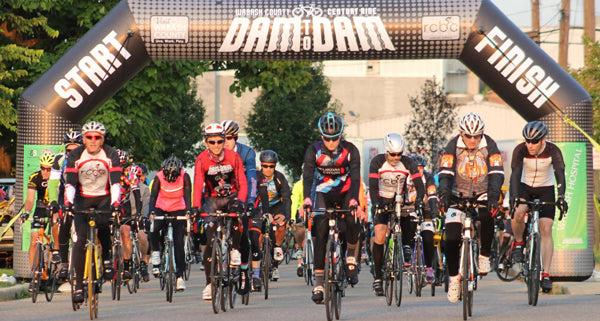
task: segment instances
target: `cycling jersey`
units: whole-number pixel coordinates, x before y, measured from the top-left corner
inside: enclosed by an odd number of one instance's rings
[[[416,196],[422,200],[425,193],[425,188],[416,162],[412,159],[403,155],[399,162],[394,166],[386,160],[385,154],[379,154],[372,159],[370,164],[369,179],[369,186],[372,203],[377,206],[382,204],[380,198],[392,199],[398,190],[404,195],[408,178],[415,180]]]
[[[28,185],[28,189],[32,189],[36,191],[37,197],[37,202],[47,205],[48,203],[48,179],[44,179],[42,175],[41,171],[37,171],[29,176]]]
[[[94,155],[91,155],[84,146],[80,146],[71,152],[67,161],[66,173],[67,181],[65,199],[72,204],[76,195],[84,198],[106,196],[111,195],[111,204],[117,203],[119,199],[121,170],[118,153],[111,147],[104,144],[100,151]]]
[[[274,171],[274,175],[269,183],[263,173],[259,171],[257,174],[257,178],[259,183],[258,187],[258,191],[262,208],[262,213],[283,214],[289,221],[291,214],[290,215],[291,202],[291,192],[287,181],[284,175],[278,171]],[[282,204],[283,212],[281,213],[276,213],[271,211],[272,207],[280,203]]]
[[[427,209],[431,211],[437,211],[437,202],[433,200],[437,200],[437,190],[435,182],[433,176],[430,172],[424,171],[421,177],[421,181],[425,184],[426,193],[423,200],[427,205]],[[405,204],[414,204],[414,203],[418,196],[417,190],[411,177],[408,177],[407,184],[407,195],[405,198]]]
[[[487,192],[487,196],[489,200],[497,202],[501,192],[501,188],[504,178],[504,173],[501,155],[496,143],[489,136],[484,134],[478,146],[472,150],[468,150],[459,134],[449,142],[441,161],[439,176],[439,194],[443,199],[452,195],[457,196],[461,194],[465,197],[471,197],[474,191],[478,196]]]
[[[237,193],[237,200],[246,201],[248,189],[242,161],[238,153],[224,148],[222,157],[217,158],[212,155],[208,149],[199,154],[196,160],[195,165],[194,185],[195,187],[193,201],[194,207],[201,207],[203,203],[203,199],[207,197],[227,197]],[[204,193],[202,188],[204,185]]]
[[[533,188],[541,187],[554,186],[554,177],[556,181],[559,195],[564,195],[566,187],[565,184],[565,166],[562,154],[559,147],[547,140],[541,151],[538,155],[530,155],[525,142],[518,145],[514,148],[511,166],[512,170],[510,186],[510,190],[518,197],[522,197],[521,183]]]
[[[303,179],[299,179],[293,186],[291,194],[291,209],[290,211],[291,215],[291,219],[295,220],[297,216],[298,212],[298,211],[301,207],[304,199],[303,194]]]
[[[246,145],[240,143],[236,143],[234,150],[240,155],[244,167],[247,183],[247,195],[248,202],[254,203],[257,197],[257,179],[256,158],[256,154],[254,150],[250,147]]]
[[[50,177],[48,181],[48,199],[49,203],[55,201],[60,203],[58,204],[62,204],[64,197],[64,186],[66,178],[65,168],[67,163],[66,161],[68,157],[67,157],[66,153],[60,153],[55,155],[55,158],[52,166],[51,171]]]
[[[163,171],[159,171],[156,175],[156,179],[152,187],[150,199],[150,210],[155,212],[156,208],[166,212],[171,212],[185,210],[189,210],[191,207],[191,180],[188,174],[182,169],[180,174],[174,182],[169,182],[165,179]]]
[[[311,190],[314,178],[316,186],[316,192],[333,195],[337,195],[348,192],[350,193],[350,198],[358,201],[358,197],[360,180],[360,156],[358,150],[355,145],[345,140],[341,140],[339,146],[333,151],[329,151],[325,146],[324,141],[319,141],[310,146],[306,151],[304,163],[303,182],[303,192],[305,197],[311,194]]]

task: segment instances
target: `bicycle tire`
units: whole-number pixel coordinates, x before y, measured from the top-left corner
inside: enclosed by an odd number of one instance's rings
[[[235,272],[231,273],[229,277],[230,280],[228,298],[229,308],[234,309],[237,296],[237,279],[242,277],[241,276],[241,271],[238,267]],[[251,274],[247,274],[250,276],[251,278]],[[237,278],[236,276],[237,273]]]
[[[96,297],[95,292],[94,279],[94,251],[93,246],[87,246],[86,255],[86,266],[85,264],[86,269],[85,274],[87,282],[87,297],[90,316],[90,320],[93,320],[95,315],[97,318],[97,311],[95,314]]]
[[[397,234],[394,243],[394,271],[394,294],[396,306],[398,307],[401,305],[402,299],[404,268],[404,257],[402,247],[401,235]]]
[[[470,244],[468,240],[464,240],[462,246],[462,254],[461,261],[462,259],[461,280],[461,295],[463,306],[463,320],[467,320],[468,316],[468,308],[469,302],[468,286],[470,275],[469,276],[470,270],[469,265],[470,261],[469,257],[470,253]]]
[[[46,284],[45,295],[47,302],[51,302],[55,293],[57,289],[57,267],[55,263],[51,263],[49,264],[48,273],[48,279],[46,280]]]
[[[334,255],[333,250],[334,242],[332,237],[330,236],[327,241],[326,250],[324,277],[324,301],[326,309],[326,313],[327,321],[332,321],[334,317],[334,309],[332,296],[333,294],[333,283],[335,279],[334,272]]]
[[[210,275],[211,285],[212,306],[214,314],[218,314],[220,310],[220,301],[222,288],[221,283],[222,278],[221,245],[219,239],[215,238],[213,242],[213,245],[211,257],[211,277]]]
[[[440,264],[439,255],[436,249],[434,247],[434,255],[432,263],[432,269],[434,273],[434,280],[432,284],[431,285],[431,296],[434,297],[436,289],[435,288],[438,284],[439,277],[440,271],[440,267],[439,269]]]
[[[271,259],[270,242],[269,238],[263,236],[263,254],[264,256],[262,262],[261,271],[261,275],[263,284],[262,285],[264,292],[264,299],[266,300],[268,299],[268,295],[270,276]]]
[[[532,296],[532,300],[531,305],[536,307],[539,296],[540,288],[540,276],[541,272],[540,255],[540,234],[534,234],[533,250],[532,252],[533,258],[532,263],[533,261],[533,267],[532,271],[528,274],[530,275],[532,288],[531,292]]]
[[[313,254],[314,255],[313,249],[312,240],[307,240],[305,247],[304,252],[306,258],[305,263],[305,270],[304,272],[306,284],[311,286],[314,285],[313,282],[313,271],[312,267],[314,264]]]
[[[390,250],[389,244],[389,240],[385,243],[384,256],[384,269],[383,273],[384,279],[384,291],[387,305],[390,306],[393,301],[394,295],[394,250],[393,246]]]
[[[420,240],[421,239],[417,239],[415,246],[413,264],[415,283],[415,291],[416,297],[421,297],[422,291],[424,284],[423,279],[424,275],[423,254],[422,244]]]
[[[194,259],[194,255],[192,252],[193,247],[192,244],[191,238],[189,234],[186,234],[185,239],[185,262],[184,277],[185,281],[188,281],[190,277],[192,263]]]
[[[167,302],[172,303],[174,289],[175,277],[175,268],[173,262],[173,245],[172,243],[168,245],[167,251],[167,269],[165,273],[167,277],[166,282],[166,298]]]
[[[473,298],[474,292],[477,288],[478,277],[479,273],[478,268],[478,263],[476,260],[479,256],[479,251],[477,241],[471,238],[470,254],[471,252],[470,259],[469,269],[468,271],[470,276],[469,280],[472,284],[471,289],[467,288],[468,292],[468,316],[470,317],[472,316]]]
[[[117,296],[117,275],[121,272],[119,271],[118,270],[118,261],[120,260],[119,251],[119,246],[117,245],[113,245],[112,250],[112,254],[113,274],[114,274],[110,281],[111,285],[111,294],[112,300],[116,300]]]
[[[231,269],[230,262],[229,251],[226,247],[225,251],[223,251],[222,256],[223,267],[222,274],[223,276],[222,283],[221,300],[220,298],[221,306],[221,310],[226,313],[229,302],[228,303],[229,297],[229,290],[231,287]]]
[[[33,303],[36,303],[38,294],[40,290],[41,276],[43,272],[43,261],[42,248],[42,244],[37,243],[33,261],[35,265],[35,267],[32,272],[31,289],[32,287],[31,297]]]

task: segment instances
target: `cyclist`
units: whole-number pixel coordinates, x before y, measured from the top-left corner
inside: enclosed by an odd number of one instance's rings
[[[557,196],[556,203],[560,210],[566,214],[568,207],[565,197],[565,166],[562,153],[556,145],[546,139],[548,128],[542,121],[533,121],[526,124],[522,133],[525,141],[514,148],[511,166],[512,170],[510,185],[510,201],[511,207],[516,208],[512,224],[515,240],[515,247],[513,251],[514,259],[518,262],[523,262],[523,233],[525,229],[524,214],[527,209],[526,203],[515,207],[517,199],[528,200],[539,199],[544,202],[555,202],[554,179],[556,180]],[[547,270],[542,273],[541,287],[544,292],[550,292],[553,286],[548,273],[552,261],[553,249],[552,228],[555,215],[555,206],[545,205],[541,207],[539,223],[541,242],[542,265]]]
[[[97,210],[110,210],[114,212],[120,212],[119,200],[120,192],[120,181],[121,169],[118,155],[116,150],[103,143],[106,131],[104,124],[91,120],[82,127],[83,140],[84,146],[78,147],[69,154],[66,170],[65,201],[66,212],[71,212],[74,205],[76,211],[93,208]],[[87,239],[88,227],[86,215],[74,214],[74,221],[76,237],[73,247],[72,263],[75,273],[75,290],[73,300],[76,304],[84,301],[82,280],[85,256],[85,243]],[[109,222],[111,214],[98,215],[96,222],[98,233],[98,237],[102,247],[102,258],[104,262],[104,278],[108,280],[112,279],[114,272],[110,260],[111,240]]]
[[[303,247],[305,235],[305,230],[304,223],[302,219],[302,209],[301,209],[303,201],[303,181],[301,177],[293,186],[291,193],[291,220],[295,222],[295,240],[296,252],[294,256],[297,260],[298,265],[297,270],[297,277],[303,277],[302,259],[303,255]]]
[[[501,187],[504,180],[504,173],[501,155],[495,141],[484,133],[485,124],[482,118],[474,113],[469,113],[462,117],[459,123],[459,135],[455,136],[447,145],[440,166],[438,190],[443,210],[447,210],[450,205],[454,204],[459,196],[472,197],[474,192],[479,201],[487,199],[487,207],[479,208],[480,232],[480,254],[478,258],[479,274],[484,275],[490,271],[490,264],[489,257],[494,234],[492,213],[498,212],[498,202],[501,192]],[[452,304],[458,301],[460,290],[460,282],[458,274],[462,226],[464,214],[458,216],[456,211],[446,211],[446,257],[450,280],[447,297]]]
[[[255,211],[264,214],[269,213],[273,215],[277,229],[275,233],[275,239],[274,256],[272,276],[273,281],[277,281],[280,277],[278,269],[278,265],[283,259],[283,252],[281,247],[286,231],[286,221],[289,221],[290,217],[291,200],[290,198],[291,194],[289,186],[284,174],[274,169],[278,161],[278,157],[277,153],[271,150],[266,150],[260,153],[261,171],[257,173],[258,187],[258,191],[260,199],[260,207],[261,211]],[[255,289],[260,289],[260,262],[259,249],[260,243],[259,241],[260,233],[255,232],[257,227],[259,232],[261,225],[259,220],[252,220],[253,225],[253,229],[251,233],[252,245],[257,244],[253,248],[253,285]]]
[[[137,217],[142,213],[132,211],[133,208],[141,210],[142,206],[141,199],[141,193],[139,187],[139,179],[138,172],[141,173],[141,169],[136,165],[132,165],[125,167],[125,164],[128,160],[128,155],[124,150],[117,149],[120,161],[120,165],[123,169],[120,182],[121,189],[120,194],[120,201],[122,216],[120,220],[128,222],[120,226],[120,235],[123,252],[123,280],[130,280],[132,276],[131,270],[132,266],[131,256],[132,258],[132,241],[130,235],[132,225],[135,225],[135,221],[131,220],[132,217]],[[132,197],[135,204],[132,206]],[[143,246],[147,249],[147,243]],[[140,237],[140,243],[143,241]],[[145,273],[147,277],[147,271]]]
[[[421,177],[426,189],[426,193],[424,203],[427,204],[423,212],[422,232],[421,233],[423,241],[424,261],[426,268],[426,281],[429,283],[433,283],[435,279],[432,267],[432,263],[434,255],[434,246],[433,241],[434,233],[433,214],[437,215],[438,209],[437,188],[432,174],[424,169],[428,165],[426,160],[423,156],[417,155],[413,155],[412,157],[417,164]],[[409,177],[408,184],[409,199],[413,204],[417,197],[416,192],[413,187],[414,185],[411,179]],[[412,241],[414,241],[414,232],[410,237]],[[410,242],[409,244],[413,244],[415,242]]]
[[[72,217],[59,209],[64,205],[64,193],[66,176],[65,171],[70,152],[83,144],[81,131],[70,131],[63,137],[63,143],[65,146],[65,152],[56,155],[48,182],[48,195],[51,209],[53,213],[58,213],[61,219],[61,223],[59,227],[59,251],[61,263],[58,278],[65,279],[69,278],[68,267],[68,259],[69,244],[71,233]]]
[[[31,211],[35,203],[36,207],[34,214],[34,218],[43,218],[48,216],[48,180],[50,176],[51,170],[55,157],[53,153],[42,153],[39,159],[40,169],[29,176],[27,187],[27,194],[24,203],[24,213],[21,217],[21,222],[29,217]],[[29,249],[29,260],[32,271],[35,264],[36,243],[38,239],[39,233],[38,229],[42,227],[40,223],[31,222],[31,241]],[[59,240],[58,237],[58,224],[54,224],[52,233],[54,241],[54,246],[52,254],[52,261],[58,263],[60,259],[58,251]],[[29,283],[29,292],[32,291],[34,282]]]
[[[162,169],[157,173],[152,188],[150,200],[150,210],[151,216],[157,215],[161,216],[166,214],[170,215],[181,216],[188,214],[191,208],[191,181],[190,177],[182,168],[183,164],[176,156],[171,156],[165,160],[161,166]],[[176,274],[176,287],[177,291],[184,291],[186,288],[183,277],[185,265],[184,239],[186,232],[186,222],[181,220],[173,221],[173,237],[175,254]],[[166,226],[166,221],[155,221],[154,230],[151,235],[153,273],[156,277],[159,273],[161,232]]]
[[[213,213],[217,210],[229,211],[241,214],[245,212],[248,187],[241,158],[237,153],[224,148],[225,136],[225,131],[222,125],[217,123],[212,123],[205,127],[204,132],[205,142],[207,149],[199,154],[196,160],[195,165],[193,201],[195,212],[201,207],[200,211],[204,213]],[[204,253],[204,262],[207,285],[203,291],[203,300],[212,300],[210,277],[211,273],[210,261],[212,252],[212,242],[215,232],[215,226],[213,220],[209,219],[205,223],[205,231],[207,239],[207,243]],[[237,266],[241,264],[239,252],[248,253],[249,247],[244,248],[244,243],[240,244],[241,233],[239,224],[233,223],[231,234],[233,245],[231,252],[238,252],[238,255],[231,255],[231,265]],[[242,265],[240,281],[238,292],[243,295],[250,290],[250,280],[248,274],[247,267]]]
[[[316,188],[314,207],[316,209],[331,208],[337,205],[344,209],[350,209],[354,212],[358,206],[358,199],[360,180],[360,157],[359,152],[355,145],[341,138],[344,125],[343,120],[337,115],[330,112],[320,118],[318,124],[322,139],[309,146],[305,154],[303,177],[304,208],[309,210],[314,206],[310,197],[314,179]],[[326,244],[328,233],[328,219],[319,212],[315,212],[313,220],[316,239],[314,249],[316,285],[312,293],[312,300],[318,304],[322,303],[324,298],[324,271]],[[347,244],[347,257],[346,261],[349,283],[355,285],[358,281],[357,253],[358,247],[358,229],[355,219],[355,212],[344,216],[346,228],[344,237]]]
[[[394,204],[394,198],[399,188],[401,193],[404,193],[405,185],[408,178],[412,176],[417,193],[417,203],[421,205],[425,190],[417,164],[412,158],[403,155],[405,148],[405,140],[401,135],[394,133],[390,133],[384,137],[383,141],[386,153],[375,156],[370,162],[369,181],[369,187],[372,201],[375,206],[372,207],[374,228],[373,247],[372,251],[375,271],[373,286],[373,290],[377,296],[383,296],[384,294],[382,283],[384,254],[384,245],[386,236],[389,232],[388,224],[390,219],[390,211],[385,211],[381,213],[377,213],[379,209],[384,209]],[[407,224],[410,224],[410,217],[402,217],[401,222],[401,227],[407,232]]]
[[[143,163],[138,163],[137,165],[140,169],[136,174],[138,177],[142,208],[139,212],[135,207],[135,201],[132,205],[132,210],[141,214],[140,225],[138,228],[138,234],[141,257],[141,262],[140,262],[143,281],[148,283],[149,279],[148,270],[149,252],[150,248],[148,238],[149,228],[150,226],[148,218],[149,214],[149,210],[150,192],[146,176],[148,172],[146,165]]]
[[[241,158],[247,182],[247,196],[246,211],[250,212],[253,210],[255,201],[257,197],[257,181],[256,152],[251,147],[237,142],[239,133],[239,125],[234,121],[230,120],[226,120],[221,123],[225,133],[225,141],[224,145],[225,149],[231,150],[238,153]],[[241,217],[242,224],[241,249],[250,249],[249,239],[250,215]],[[232,254],[241,259],[242,269],[247,269],[249,260],[248,251],[244,251],[240,254],[236,249]]]

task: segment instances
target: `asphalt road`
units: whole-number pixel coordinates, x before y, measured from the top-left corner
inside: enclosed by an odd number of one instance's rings
[[[271,283],[269,300],[265,300],[261,293],[252,293],[249,306],[242,306],[238,300],[235,309],[214,315],[210,302],[201,300],[201,293],[204,286],[204,273],[195,265],[185,292],[176,293],[172,303],[168,303],[156,280],[143,284],[137,294],[122,293],[121,301],[111,301],[109,284],[105,284],[104,291],[100,296],[99,320],[162,320],[259,320],[263,321],[326,320],[324,305],[316,305],[310,300],[311,288],[305,285],[295,274],[295,265],[282,265],[280,282]],[[600,295],[540,295],[537,307],[528,306],[525,284],[518,281],[507,283],[500,281],[493,273],[481,281],[474,300],[473,320],[600,320]],[[401,307],[387,306],[382,297],[375,297],[371,290],[372,276],[363,268],[358,286],[349,288],[343,301],[341,320],[462,320],[462,305],[460,301],[456,304],[449,303],[442,288],[438,288],[433,298],[429,287],[424,290],[424,296],[419,298],[405,292]],[[41,294],[36,304],[29,299],[0,302],[0,320],[89,320],[88,306],[84,306],[78,311],[72,311],[69,294],[59,292],[49,304]]]

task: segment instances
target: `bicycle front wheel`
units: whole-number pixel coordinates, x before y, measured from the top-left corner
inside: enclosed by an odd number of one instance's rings
[[[220,299],[221,297],[223,272],[222,267],[223,267],[221,246],[220,241],[216,238],[214,238],[211,259],[211,273],[210,277],[211,283],[211,290],[213,313],[218,314],[220,310]]]
[[[190,234],[186,234],[184,243],[185,255],[185,264],[186,266],[184,272],[184,278],[187,282],[188,281],[190,276],[192,263],[195,259],[193,251],[193,246]]]
[[[92,320],[96,317],[97,319],[97,299],[95,271],[95,252],[93,246],[88,246],[86,252],[85,274],[87,283],[87,297],[90,316],[90,320]]]
[[[528,254],[530,256],[528,264],[529,271],[528,276],[529,280],[528,284],[528,288],[530,295],[530,300],[529,304],[536,307],[538,299],[540,288],[540,276],[541,272],[540,253],[540,234],[534,234],[533,238],[533,242],[530,244],[531,248]]]
[[[31,284],[32,291],[31,296],[33,304],[37,301],[37,297],[40,290],[41,276],[43,273],[43,249],[41,243],[37,243],[33,262],[34,266],[32,273],[32,286]]]
[[[314,262],[313,253],[313,249],[312,240],[307,240],[306,245],[304,249],[305,260],[304,265],[304,275],[306,284],[312,286],[313,284],[313,266]]]
[[[123,267],[121,260],[122,259],[121,254],[121,245],[114,245],[112,249],[112,259],[113,267],[112,267],[114,275],[111,281],[111,291],[112,299],[120,300],[120,289],[122,277],[122,273]]]
[[[54,263],[50,262],[48,265],[47,273],[48,277],[46,281],[45,295],[47,302],[51,302],[55,293],[57,289],[57,265]]]
[[[334,317],[334,311],[336,303],[332,297],[334,294],[335,272],[334,242],[333,238],[329,237],[326,247],[326,251],[324,277],[324,300],[326,308],[326,316],[328,321],[332,321]]]
[[[165,273],[166,277],[165,283],[166,291],[165,289],[166,294],[166,298],[167,302],[171,303],[173,297],[175,278],[175,268],[173,264],[173,245],[172,243],[167,246],[166,256],[167,268]]]
[[[401,235],[395,235],[394,245],[393,264],[394,286],[393,284],[394,292],[395,302],[398,308],[401,304],[402,298],[402,293],[404,270],[404,257],[402,247]]]
[[[462,262],[461,277],[461,295],[463,306],[463,320],[467,320],[467,317],[470,315],[469,310],[469,291],[468,286],[470,279],[470,266],[469,268],[470,260],[470,244],[468,240],[464,240],[462,246],[462,254],[461,258]]]
[[[263,252],[263,259],[261,265],[261,271],[260,271],[262,279],[263,284],[262,285],[264,292],[264,299],[267,300],[268,298],[269,282],[270,278],[271,260],[270,239],[263,236],[263,242],[262,246]]]
[[[389,242],[386,242],[384,253],[384,269],[383,274],[384,280],[384,291],[387,305],[390,306],[393,300],[394,296],[394,283],[395,279],[394,262],[394,248],[389,248]]]
[[[423,279],[424,281],[424,271],[423,256],[422,241],[418,238],[416,242],[416,247],[414,253],[413,267],[415,279],[415,293],[417,297],[421,297],[422,289],[424,285]]]

